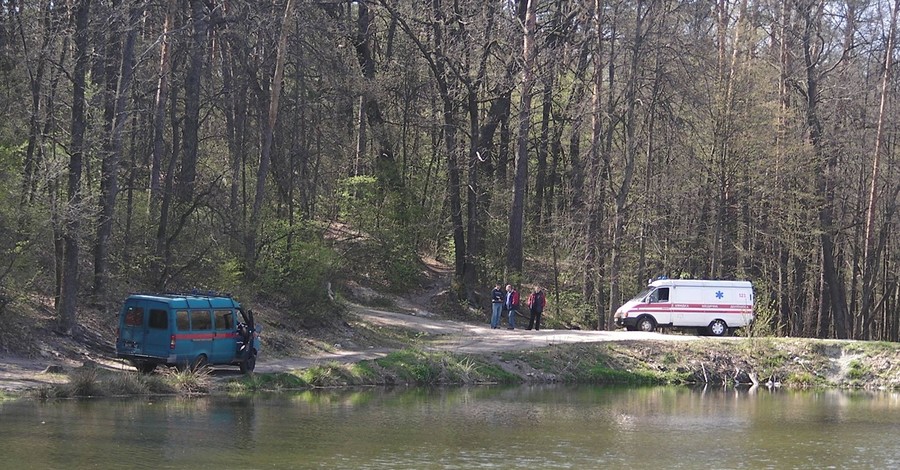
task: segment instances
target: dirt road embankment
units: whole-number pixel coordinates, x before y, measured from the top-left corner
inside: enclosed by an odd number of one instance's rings
[[[294,372],[324,365],[332,367],[389,357],[393,352],[414,350],[425,354],[450,354],[464,364],[474,361],[494,366],[526,382],[604,383],[646,377],[648,383],[668,382],[725,385],[753,384],[800,387],[848,387],[872,389],[900,389],[900,348],[899,344],[788,338],[713,338],[671,333],[611,331],[492,329],[486,324],[447,320],[420,308],[403,308],[401,312],[351,305],[346,322],[347,328],[330,339],[331,344],[322,352],[295,354],[288,350],[276,357],[264,349],[256,368],[258,374]],[[66,383],[66,373],[86,363],[112,371],[133,371],[130,366],[111,357],[91,355],[82,357],[46,356],[38,359],[0,357],[0,391],[16,394],[41,387]],[[238,373],[227,368],[216,375],[227,378],[238,377]],[[363,332],[381,332],[361,341]],[[384,337],[401,338],[393,341],[381,342]]]
[[[891,343],[785,338],[706,337],[656,332],[545,330],[540,331],[492,329],[486,324],[477,324],[441,319],[424,310],[414,310],[404,313],[355,306],[351,309],[361,324],[414,332],[416,339],[411,346],[420,350],[475,356],[496,364],[527,381],[555,381],[574,382],[602,380],[608,371],[648,374],[681,383],[718,384],[751,384],[800,387],[847,387],[873,389],[892,389],[900,387],[900,345]],[[293,357],[261,361],[257,369],[262,372],[284,372],[326,363],[347,363],[386,357],[395,348],[370,347],[356,350],[343,350],[303,357]],[[344,342],[352,345],[352,337]]]

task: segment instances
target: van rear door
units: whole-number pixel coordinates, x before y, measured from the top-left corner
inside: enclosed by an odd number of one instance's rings
[[[132,302],[128,302],[123,308],[119,322],[119,340],[117,346],[119,354],[134,354],[143,355],[144,335],[145,330],[144,325],[145,320],[143,307]]]
[[[120,324],[121,353],[165,359],[169,353],[169,318],[167,305],[163,303],[137,299],[129,299],[123,309],[123,317]]]
[[[163,359],[169,358],[170,350],[170,344],[172,332],[170,321],[171,321],[169,312],[168,305],[157,302],[146,302],[147,316],[147,326],[144,347],[145,354]]]

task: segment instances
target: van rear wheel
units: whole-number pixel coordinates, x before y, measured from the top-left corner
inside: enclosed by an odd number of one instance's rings
[[[156,363],[141,361],[134,361],[133,364],[137,371],[141,373],[147,374],[152,373],[156,369],[157,365]]]
[[[656,327],[655,321],[651,317],[647,316],[644,316],[639,318],[636,325],[639,331],[648,332],[653,332]]]
[[[709,333],[713,336],[724,336],[728,332],[728,328],[725,322],[722,320],[717,319],[710,324],[708,328]]]
[[[191,363],[190,368],[190,372],[197,372],[207,368],[208,366],[208,359],[205,354],[201,354]]]

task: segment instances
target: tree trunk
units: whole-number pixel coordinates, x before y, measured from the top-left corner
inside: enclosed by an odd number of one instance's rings
[[[177,0],[168,0],[166,14],[163,27],[160,49],[160,59],[158,71],[158,81],[154,105],[153,122],[153,136],[149,194],[149,210],[151,219],[157,217],[160,198],[160,175],[162,162],[165,151],[165,121],[166,101],[168,97],[169,82],[171,71],[171,50],[169,34],[173,26],[174,18],[177,12]]]
[[[265,185],[271,161],[271,151],[278,114],[279,101],[282,87],[282,83],[287,45],[287,38],[290,31],[292,7],[293,0],[287,0],[276,53],[276,64],[270,87],[269,106],[267,119],[263,128],[262,145],[259,168],[257,176],[254,202],[247,231],[248,238],[246,245],[245,274],[252,279],[255,274],[258,228],[262,206],[265,196]]]
[[[115,207],[118,190],[118,173],[123,147],[123,129],[128,119],[127,99],[129,98],[134,66],[134,50],[138,23],[143,13],[143,2],[134,0],[129,8],[128,23],[121,50],[121,57],[117,67],[111,67],[119,72],[106,79],[113,92],[108,98],[114,101],[112,120],[107,122],[109,134],[104,146],[100,190],[100,217],[95,248],[94,277],[93,292],[95,296],[102,295],[106,287],[110,239],[112,232]],[[119,43],[119,38],[115,38],[115,42]]]
[[[892,10],[885,54],[881,93],[873,156],[872,173],[867,206],[864,241],[863,270],[863,276],[861,290],[861,301],[859,310],[861,333],[861,339],[870,339],[870,330],[872,319],[871,310],[873,298],[874,282],[882,252],[874,244],[875,217],[880,181],[880,172],[883,134],[886,118],[886,104],[890,89],[890,83],[896,24],[900,0],[895,0]]]
[[[521,101],[518,119],[518,129],[513,196],[513,200],[509,218],[509,233],[507,247],[507,269],[516,274],[522,274],[524,257],[523,251],[525,194],[527,182],[528,152],[528,138],[531,116],[532,91],[534,80],[534,65],[536,53],[535,35],[536,31],[535,0],[523,0],[527,2],[525,13],[525,28],[523,38],[523,59]]]
[[[635,135],[635,111],[638,103],[636,84],[640,74],[639,66],[643,52],[642,44],[644,39],[643,23],[645,18],[645,14],[643,0],[638,0],[636,6],[636,21],[630,60],[629,79],[626,84],[625,95],[625,158],[621,182],[615,190],[615,211],[613,215],[613,232],[608,273],[610,285],[609,315],[607,317],[607,327],[611,329],[613,325],[613,315],[621,304],[620,293],[620,268],[621,262],[620,255],[622,240],[627,219],[626,206],[632,183],[636,161],[638,146]]]
[[[811,2],[803,5],[804,9],[800,11],[804,25],[802,36],[802,42],[806,72],[806,117],[808,138],[816,157],[817,163],[815,178],[817,192],[823,198],[818,213],[823,269],[822,277],[823,301],[828,300],[820,320],[827,321],[827,314],[830,310],[831,325],[837,338],[846,340],[851,329],[849,323],[846,301],[846,295],[835,258],[834,221],[835,188],[832,180],[837,161],[835,155],[827,155],[822,143],[822,127],[818,113],[819,97],[818,93],[819,79],[817,67],[818,57],[814,57],[814,36],[818,31],[821,21],[822,11],[812,11],[817,5]],[[827,332],[827,325],[820,322],[820,333]]]
[[[59,309],[58,331],[63,335],[71,336],[76,325],[77,299],[79,288],[79,244],[82,206],[81,181],[83,168],[84,148],[84,140],[87,122],[85,93],[86,89],[86,79],[89,57],[89,18],[90,0],[77,0],[74,5],[73,13],[75,20],[74,38],[75,50],[75,63],[72,76],[73,88],[71,133],[70,156],[68,171],[68,203],[63,206],[65,211],[64,250],[63,272],[61,286],[61,305]]]
[[[179,201],[185,202],[191,200],[194,194],[199,147],[200,105],[201,83],[207,47],[207,37],[209,25],[206,13],[205,3],[201,0],[190,0],[192,29],[191,41],[189,51],[189,60],[185,78],[185,99],[183,125],[182,150],[182,163],[178,176],[176,191]]]

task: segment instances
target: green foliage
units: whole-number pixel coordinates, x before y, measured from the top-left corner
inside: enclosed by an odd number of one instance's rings
[[[738,335],[750,337],[767,337],[778,336],[783,329],[783,325],[779,322],[777,311],[770,305],[756,304],[754,307],[754,318],[751,324],[736,331]]]
[[[790,373],[785,380],[784,383],[788,386],[800,388],[809,388],[822,387],[827,385],[827,381],[822,377],[816,375],[806,371]]]
[[[585,301],[580,292],[568,291],[563,291],[559,293],[559,300],[557,301],[555,292],[552,294],[548,293],[548,307],[544,315],[545,321],[548,327],[558,327],[584,329],[594,329],[597,324],[597,312]],[[553,301],[552,305],[549,303]]]
[[[258,265],[257,284],[261,292],[284,300],[304,317],[313,317],[325,315],[332,311],[327,286],[340,265],[340,258],[321,238],[312,226],[290,228],[283,224],[276,232],[276,241],[263,253]],[[236,263],[229,263],[226,278],[236,278],[240,273]]]
[[[857,381],[865,379],[871,372],[870,367],[858,360],[855,359],[849,362],[847,375],[849,379]]]

